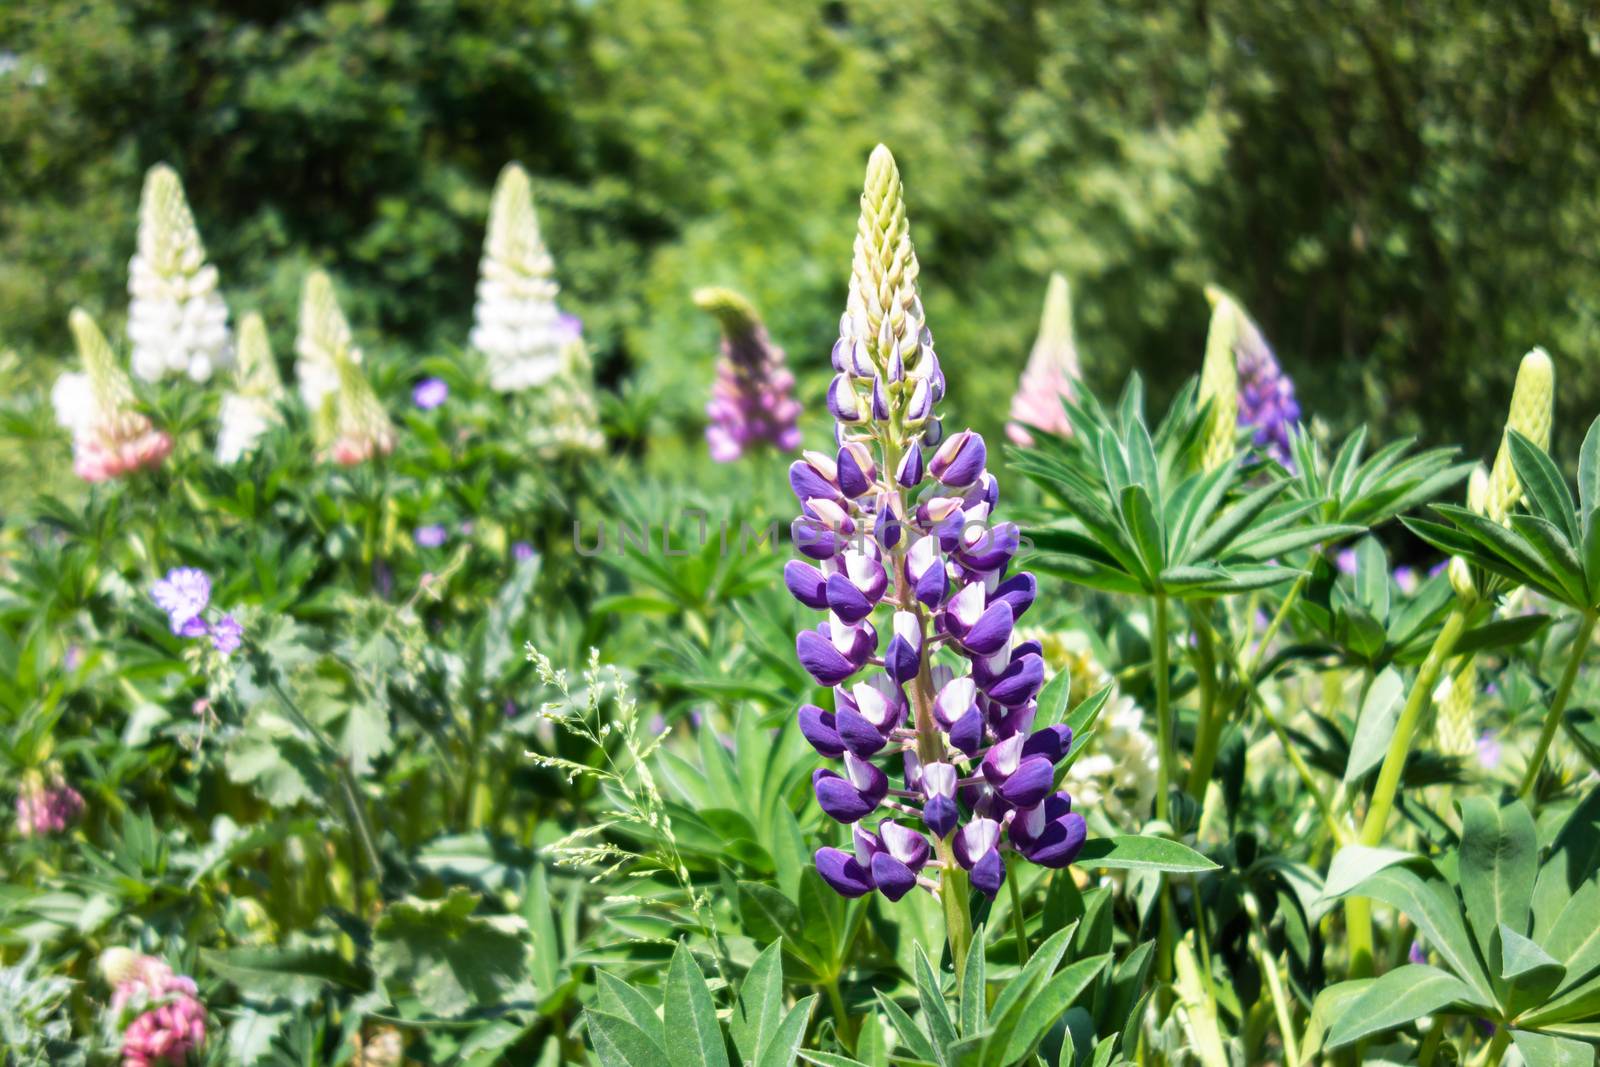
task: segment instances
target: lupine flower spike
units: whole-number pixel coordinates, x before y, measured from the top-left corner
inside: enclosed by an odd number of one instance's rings
[[[519,164],[509,163],[501,170],[492,196],[489,221],[481,262],[471,345],[486,356],[492,388],[506,393],[545,384],[562,372],[564,353],[573,333],[571,324],[564,321],[555,300],[560,289],[554,278],[554,263],[542,240],[527,173]]]
[[[1208,287],[1206,291],[1212,310],[1197,398],[1199,402],[1209,404],[1201,462],[1205,470],[1212,471],[1228,463],[1234,457],[1238,406],[1238,378],[1235,350],[1240,334],[1241,313],[1228,295],[1216,287]]]
[[[1515,430],[1543,450],[1548,450],[1553,419],[1554,393],[1554,370],[1552,361],[1544,349],[1536,347],[1525,355],[1518,368],[1505,430],[1491,471],[1486,473],[1480,465],[1468,481],[1467,509],[1509,527],[1511,511],[1521,499],[1523,491],[1510,457],[1510,431]],[[1449,577],[1455,592],[1464,600],[1473,601],[1483,594],[1476,577],[1463,558],[1453,557],[1449,566]]]
[[[58,774],[48,780],[38,770],[29,770],[22,775],[16,800],[16,830],[21,837],[36,837],[61,833],[74,823],[83,810],[84,802],[82,796]]]
[[[1074,399],[1076,382],[1081,376],[1073,331],[1070,289],[1066,277],[1056,272],[1049,280],[1038,334],[1011,405],[1007,434],[1014,443],[1026,446],[1034,442],[1029,427],[1065,437],[1071,430],[1063,402]]]
[[[137,251],[130,262],[128,335],[132,344],[133,373],[151,382],[171,374],[184,374],[196,381],[207,381],[215,370],[231,366],[234,356],[228,325],[228,310],[218,290],[217,268],[205,262],[205,252],[179,178],[171,168],[160,163],[147,172],[141,199]]]
[[[1475,656],[1464,656],[1451,678],[1440,684],[1435,694],[1435,700],[1438,706],[1436,729],[1440,750],[1447,755],[1465,757],[1476,754],[1478,733],[1476,727],[1475,706],[1478,674]]]
[[[799,550],[816,564],[791,560],[785,582],[801,603],[827,613],[825,621],[796,640],[799,661],[820,685],[834,687],[833,711],[808,704],[799,709],[801,731],[822,756],[843,761],[841,770],[817,768],[813,788],[824,812],[852,828],[852,851],[824,847],[815,855],[819,875],[840,894],[856,897],[875,890],[894,900],[917,887],[945,891],[947,909],[963,890],[962,870],[985,894],[995,894],[1005,878],[1004,850],[1046,866],[1063,867],[1076,856],[1087,831],[1068,794],[1053,791],[1054,767],[1070,748],[1071,732],[1063,725],[1032,729],[1044,670],[1037,643],[1016,641],[1013,624],[1033,602],[1037,583],[1029,573],[1006,574],[1019,542],[1017,527],[990,521],[999,496],[982,438],[968,429],[945,437],[933,412],[946,387],[916,287],[918,268],[906,218],[900,176],[889,150],[879,145],[868,163],[848,301],[832,356],[836,375],[827,395],[839,447],[834,455],[810,452],[791,466],[789,479],[802,507],[792,531]],[[885,642],[872,617],[887,624]]]
[[[1283,371],[1257,325],[1236,301],[1214,286],[1208,288],[1207,293],[1215,308],[1229,306],[1234,323],[1233,351],[1237,382],[1237,424],[1253,428],[1253,442],[1281,463],[1289,463],[1289,431],[1300,419],[1301,411],[1296,399],[1293,383]]]
[[[361,369],[363,354],[353,343],[352,332],[338,303],[330,277],[319,269],[308,275],[303,288],[296,348],[296,371],[301,396],[312,416],[319,448],[324,456],[343,466],[352,466],[392,451],[396,442],[394,429]]]
[[[801,435],[797,423],[802,407],[791,395],[795,379],[785,365],[785,352],[771,341],[753,306],[737,293],[725,288],[701,288],[692,295],[695,304],[717,318],[722,334],[721,349],[710,401],[705,409],[709,422],[706,432],[711,457],[718,462],[734,461],[756,443],[767,442],[780,451],[791,451],[800,446]]]
[[[172,438],[135,410],[131,381],[116,361],[108,342],[88,312],[74,307],[68,319],[85,372],[62,374],[53,387],[52,399],[58,423],[73,432],[74,471],[87,482],[100,482],[159,465],[172,450]]]
[[[231,464],[253,451],[261,436],[282,420],[279,405],[283,396],[283,387],[261,316],[254,311],[245,316],[240,326],[234,391],[224,395],[219,412],[220,429],[217,446],[217,458],[220,463]]]
[[[193,978],[176,974],[166,962],[122,948],[111,948],[101,955],[100,971],[113,990],[111,1013],[115,1025],[122,1030],[122,1067],[180,1067],[205,1044],[206,1032],[206,1013]]]

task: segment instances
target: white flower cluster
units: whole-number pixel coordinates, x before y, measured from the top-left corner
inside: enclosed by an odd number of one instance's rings
[[[362,352],[354,346],[352,332],[340,307],[329,275],[318,269],[307,276],[302,293],[296,348],[296,372],[301,396],[312,416],[318,443],[324,455],[342,466],[351,466],[393,451],[396,443],[395,429],[361,369]]]
[[[553,262],[541,238],[528,175],[518,164],[510,163],[501,171],[492,197],[489,223],[480,268],[474,324],[469,343],[487,358],[491,387],[502,392],[518,391],[546,384],[563,370],[563,353],[573,339],[570,325],[564,321],[555,300],[560,288],[553,278]]]
[[[220,426],[216,452],[219,463],[232,464],[253,450],[262,435],[282,420],[279,405],[284,390],[271,351],[264,323],[259,313],[251,312],[242,320],[239,336],[235,391],[227,393],[222,400],[219,413]]]
[[[147,173],[141,201],[137,251],[130,262],[128,335],[132,344],[132,370],[140,378],[153,382],[171,374],[185,374],[195,381],[207,381],[215,370],[231,365],[234,359],[226,306],[219,291],[216,267],[206,263],[203,245],[176,172],[159,163]]]

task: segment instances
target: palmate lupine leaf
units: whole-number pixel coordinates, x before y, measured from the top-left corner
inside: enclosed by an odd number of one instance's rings
[[[1260,470],[1235,457],[1210,470],[1194,472],[1184,456],[1192,456],[1196,434],[1171,428],[1199,425],[1198,420],[1170,416],[1153,437],[1143,423],[1140,389],[1130,384],[1113,423],[1085,392],[1082,403],[1070,406],[1076,434],[1067,445],[1010,452],[1014,466],[1061,501],[1071,520],[1028,532],[1041,570],[1108,592],[1206,597],[1270,586],[1296,577],[1302,572],[1276,563],[1287,553],[1363,531],[1363,527],[1345,523],[1306,522],[1319,516],[1322,500],[1280,500],[1290,482],[1282,477],[1251,486],[1248,481]],[[1176,453],[1167,447],[1181,439],[1189,451]]]
[[[1408,437],[1393,441],[1362,461],[1367,432],[1364,426],[1347,437],[1330,464],[1310,432],[1302,424],[1290,431],[1290,452],[1294,462],[1292,496],[1322,502],[1322,522],[1358,523],[1372,528],[1434,499],[1465,479],[1473,464],[1452,462],[1459,450],[1453,447],[1432,449],[1406,456],[1416,439]]]

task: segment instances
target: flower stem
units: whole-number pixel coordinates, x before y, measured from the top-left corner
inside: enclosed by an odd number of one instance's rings
[[[1382,840],[1418,724],[1444,666],[1465,628],[1469,613],[1469,605],[1457,599],[1419,670],[1401,712],[1384,759],[1358,838],[1359,844],[1375,848]],[[1352,977],[1369,976],[1373,969],[1370,903],[1365,898],[1351,897],[1346,902],[1347,937],[1350,945]]]
[[[1155,689],[1158,736],[1158,787],[1156,799],[1156,815],[1163,823],[1169,819],[1169,794],[1172,775],[1173,752],[1168,670],[1168,609],[1165,595],[1157,593],[1152,602],[1152,666]]]
[[[836,977],[824,985],[834,1017],[836,1036],[847,1053],[854,1053],[857,1039],[855,1031],[854,1021],[847,1012]]]
[[[1013,857],[1007,855],[1007,883],[1011,908],[1014,934],[1017,946],[1019,966],[1027,963],[1030,956],[1025,928],[1025,920],[1016,871],[1017,864],[1013,862]]]
[[[1217,697],[1217,660],[1214,634],[1208,621],[1203,616],[1203,607],[1195,606],[1190,611],[1193,627],[1200,703],[1195,742],[1187,785],[1187,793],[1202,801],[1215,764],[1217,746],[1223,724]]]
[[[1564,670],[1550,704],[1542,730],[1516,796],[1525,799],[1531,794],[1559,724],[1583,658],[1590,646],[1597,619],[1596,613],[1592,610],[1584,613]]]

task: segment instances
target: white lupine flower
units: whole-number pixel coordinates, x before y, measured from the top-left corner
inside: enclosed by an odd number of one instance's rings
[[[477,291],[474,325],[469,343],[487,358],[491,387],[509,393],[545,384],[562,372],[564,351],[570,341],[571,330],[564,324],[555,300],[560,288],[553,278],[553,262],[541,238],[528,175],[518,164],[510,163],[501,171],[493,193]]]
[[[314,416],[322,410],[325,400],[339,389],[339,363],[342,359],[360,365],[364,355],[353,343],[350,327],[339,305],[329,275],[318,269],[307,276],[303,289],[299,315],[299,327],[295,345],[297,357],[295,371],[301,397],[308,409]]]
[[[1155,796],[1159,771],[1159,755],[1156,742],[1143,723],[1144,713],[1129,696],[1115,696],[1100,717],[1090,751],[1071,766],[1066,774],[1065,787],[1073,796],[1075,808],[1101,810],[1112,824],[1119,827],[1138,827],[1148,818]]]
[[[91,430],[98,423],[99,409],[95,399],[94,390],[87,374],[82,372],[63,372],[52,387],[51,398],[57,424],[69,431],[75,438]]]
[[[282,384],[271,351],[264,324],[259,314],[252,311],[242,321],[239,333],[236,391],[224,395],[219,414],[220,428],[217,446],[217,458],[220,463],[232,464],[254,449],[261,436],[281,419],[278,406],[283,394]]]
[[[339,305],[329,276],[319,269],[307,276],[301,301],[296,370],[301,395],[311,413],[321,456],[347,467],[393,451],[396,444],[395,429],[361,369],[362,353],[353,345],[350,327]]]
[[[219,291],[217,269],[206,263],[203,245],[176,172],[160,163],[148,171],[141,200],[137,251],[130,263],[128,335],[132,344],[132,371],[142,379],[154,381],[171,374],[186,374],[195,381],[208,380],[215,370],[232,365],[234,355],[228,325],[228,311]]]

